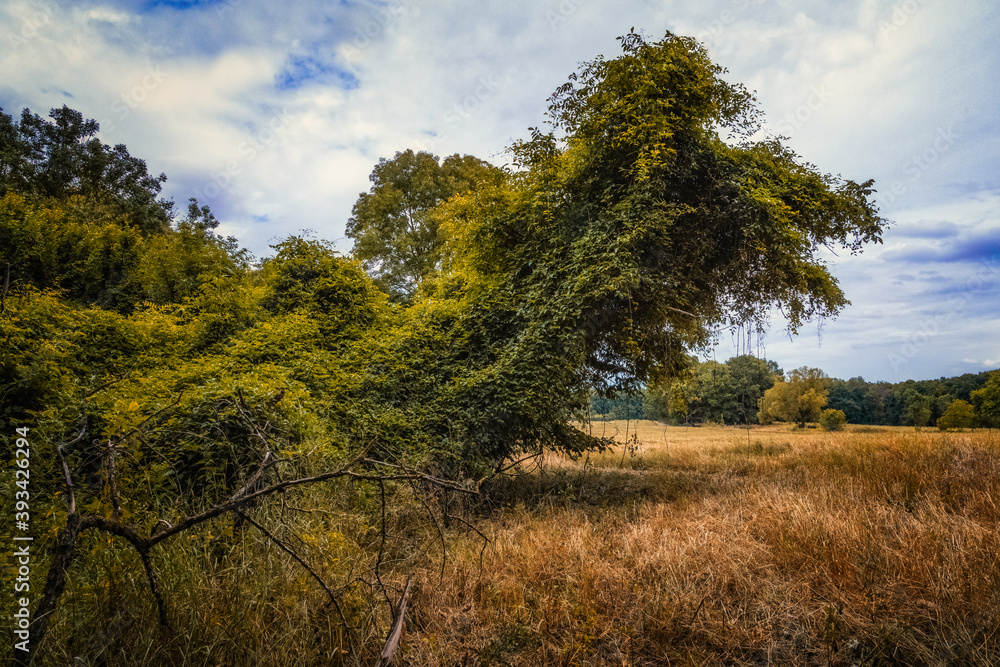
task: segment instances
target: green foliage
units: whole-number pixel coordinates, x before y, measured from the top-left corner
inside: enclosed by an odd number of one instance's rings
[[[777,380],[773,387],[764,393],[758,417],[760,423],[765,424],[775,420],[797,423],[800,428],[804,428],[807,422],[816,421],[820,416],[822,408],[826,403],[829,378],[818,368],[801,367],[790,372],[787,381]]]
[[[89,370],[80,360],[81,326],[86,315],[78,312],[60,301],[56,293],[25,289],[12,298],[8,297],[4,311],[0,316],[0,382],[0,396],[4,432],[9,433],[30,415],[74,394],[80,378]]]
[[[146,299],[157,304],[180,303],[186,298],[194,296],[203,283],[214,278],[231,276],[249,267],[249,253],[239,248],[235,238],[220,238],[211,231],[219,225],[207,206],[199,207],[193,198],[189,204],[188,216],[179,222],[173,231],[155,236],[147,240],[137,270],[137,280],[141,285]]]
[[[141,287],[135,280],[135,271],[141,254],[143,239],[139,231],[110,216],[105,208],[81,198],[74,198],[62,203],[51,200],[33,203],[21,194],[7,193],[0,202],[0,260],[4,265],[9,264],[13,284],[28,284],[41,288],[63,289],[70,298],[118,310],[127,310],[141,299]]]
[[[721,424],[737,422],[739,415],[738,390],[728,364],[723,364],[713,361],[708,361],[699,365],[695,376],[698,387],[698,397],[695,408],[696,412],[702,420]]]
[[[275,313],[289,313],[302,308],[315,319],[328,345],[361,338],[374,323],[385,303],[385,299],[374,286],[357,261],[348,260],[338,256],[329,243],[309,240],[293,236],[272,247],[277,251],[276,256],[264,265],[272,291],[264,302],[264,307]]]
[[[347,225],[347,236],[355,240],[353,254],[375,278],[378,285],[397,300],[410,301],[421,281],[437,269],[441,260],[443,241],[439,232],[440,218],[431,213],[436,206],[454,195],[474,189],[481,183],[501,176],[500,170],[472,156],[451,155],[442,162],[428,152],[398,151],[392,161],[382,157],[369,178],[373,184],[370,192],[360,194]]]
[[[911,425],[918,428],[926,425],[930,419],[932,402],[930,397],[919,393],[916,389],[908,387],[903,392],[901,397],[903,404],[903,424],[907,425]]]
[[[217,276],[232,275],[249,269],[246,252],[237,248],[235,240],[215,237],[206,221],[216,224],[206,206],[200,210],[192,199],[189,217],[178,223],[177,228],[147,237],[124,217],[116,217],[107,206],[80,196],[75,196],[63,201],[34,199],[9,191],[0,201],[0,263],[10,265],[11,284],[60,289],[69,299],[126,313],[148,300],[158,304],[177,303],[194,294],[203,282]]]
[[[847,418],[845,414],[842,410],[834,409],[826,409],[820,414],[819,422],[822,429],[826,431],[838,431],[843,430],[844,426],[847,422]]]
[[[980,422],[985,426],[996,428],[1000,427],[1000,371],[995,371],[989,375],[989,379],[982,388],[971,392],[971,399],[975,409],[975,413]]]
[[[969,428],[973,426],[975,420],[975,416],[973,406],[969,403],[960,399],[956,399],[949,406],[942,416],[938,419],[936,423],[939,429],[944,430]]]
[[[100,124],[93,120],[85,120],[82,114],[64,105],[61,109],[51,109],[49,122],[25,109],[18,123],[0,110],[0,197],[12,191],[34,197],[62,200],[79,195],[107,206],[112,216],[126,219],[129,224],[145,234],[163,232],[170,226],[172,202],[157,199],[166,176],[162,174],[156,177],[149,175],[144,161],[131,156],[124,145],[109,146],[96,139]]]
[[[553,447],[573,454],[606,445],[569,426],[596,391],[600,397],[634,396],[636,412],[643,409],[640,393],[673,377],[683,381],[660,402],[676,419],[691,418],[691,408],[726,422],[745,421],[776,369],[746,356],[684,374],[692,347],[709,342],[720,324],[762,328],[773,305],[783,307],[795,327],[811,316],[833,315],[847,302],[816,252],[820,246],[841,245],[853,251],[878,238],[883,222],[868,199],[870,186],[820,174],[775,141],[752,142],[760,115],[746,90],[726,82],[701,45],[670,34],[653,44],[630,32],[618,59],[590,61],[549,99],[552,133],[534,132],[509,150],[516,170],[502,171],[473,158],[404,152],[375,166],[372,192],[360,197],[349,229],[356,242],[354,260],[338,256],[327,243],[292,236],[274,247],[275,255],[255,270],[231,240],[215,237],[212,213],[192,200],[187,217],[169,229],[138,219],[130,189],[105,187],[107,173],[90,183],[72,171],[105,150],[96,144],[74,149],[95,128],[64,113],[66,158],[18,161],[21,126],[43,128],[35,118],[8,127],[10,164],[8,186],[0,233],[13,240],[19,283],[62,287],[67,299],[109,308],[74,311],[64,300],[52,314],[81,319],[59,362],[64,378],[14,359],[7,386],[35,387],[21,410],[40,409],[57,437],[69,439],[82,409],[92,432],[105,440],[123,436],[137,485],[142,470],[157,471],[158,483],[184,495],[222,493],[240,481],[260,452],[239,405],[292,449],[312,437],[331,449],[361,443],[448,476],[481,478],[513,457]],[[49,163],[70,165],[61,185],[29,186]],[[400,303],[392,304],[363,269],[370,269]],[[158,426],[140,439],[129,434],[146,419]],[[821,399],[817,390],[803,398],[808,416]],[[70,456],[78,467],[98,453],[81,451]]]

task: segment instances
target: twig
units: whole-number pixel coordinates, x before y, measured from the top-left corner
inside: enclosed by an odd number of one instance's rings
[[[115,456],[114,450],[115,445],[110,439],[107,446],[108,454],[108,476],[109,492],[113,510],[113,517],[115,521],[120,520],[121,512],[121,507],[116,475]]]
[[[5,312],[5,301],[7,296],[9,292],[10,276],[10,265],[9,261],[6,265],[6,274],[2,294],[0,294],[0,313]]]
[[[155,573],[149,555],[149,547],[142,549],[137,549],[144,567],[150,587],[152,593],[157,604],[160,624],[165,628],[170,629],[164,601],[159,590]]]
[[[415,486],[411,482],[411,487],[426,510],[430,519],[434,525],[442,545],[442,560],[439,580],[443,581],[447,558],[447,550],[446,541],[442,530],[432,510],[423,493],[417,490]]]
[[[63,452],[63,447],[67,447],[77,443],[85,437],[87,431],[85,422],[78,435],[72,440],[66,443],[58,445],[56,449],[65,477],[69,499],[69,505],[68,510],[70,515],[76,514],[75,497],[74,488],[70,471]]]
[[[374,476],[366,476],[352,472],[350,476],[360,479],[369,479],[373,481],[377,479],[394,480],[410,479],[427,481],[439,487],[461,492],[470,495],[479,495],[478,485],[484,480],[477,482],[475,488],[470,488],[417,471],[403,466],[366,458],[361,459],[366,463],[379,466],[383,466],[404,471],[403,474],[392,476],[381,475],[376,477]]]
[[[448,516],[459,521],[475,532],[484,540],[484,544],[481,550],[480,557],[480,572],[482,572],[483,563],[483,559],[486,547],[488,546],[491,540],[472,524],[461,517],[449,514]]]

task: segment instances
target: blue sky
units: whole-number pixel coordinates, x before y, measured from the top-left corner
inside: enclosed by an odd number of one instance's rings
[[[0,105],[8,115],[27,107],[40,114],[65,103],[100,122],[105,143],[124,143],[155,172],[169,175],[164,192],[183,205],[191,195],[212,206],[226,233],[234,234],[258,256],[269,254],[268,244],[305,228],[349,251],[343,228],[376,160],[407,148],[472,155],[502,163],[504,148],[542,122],[547,98],[583,60],[617,54],[616,38],[633,26],[655,40],[667,30],[700,38],[731,78],[755,91],[771,132],[786,135],[792,148],[822,170],[856,180],[875,179],[882,214],[894,222],[881,244],[856,255],[826,255],[852,304],[835,320],[814,324],[789,337],[777,312],[765,337],[723,334],[710,356],[721,359],[748,350],[776,360],[784,367],[817,366],[833,376],[885,380],[922,379],[1000,368],[1000,44],[1000,8],[988,0],[724,0],[686,1],[511,0],[474,3],[408,0],[275,3],[262,0],[9,0],[0,6]]]

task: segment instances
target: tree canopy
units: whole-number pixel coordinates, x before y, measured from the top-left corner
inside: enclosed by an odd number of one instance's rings
[[[124,145],[108,146],[95,137],[101,126],[93,119],[84,119],[83,114],[65,106],[50,111],[51,122],[25,109],[18,123],[0,109],[0,197],[11,191],[22,194],[59,199],[80,195],[110,206],[113,214],[122,217],[145,233],[162,232],[168,228],[172,219],[172,202],[158,198],[166,175],[153,176],[148,173],[145,161],[132,156]]]
[[[550,447],[573,452],[604,445],[572,427],[595,391],[605,396],[638,391],[684,370],[693,349],[710,341],[721,326],[763,327],[775,305],[786,313],[793,329],[812,317],[833,316],[848,302],[817,252],[824,245],[857,250],[879,237],[884,222],[870,201],[871,185],[822,174],[773,139],[756,140],[760,114],[750,93],[728,81],[697,42],[670,34],[653,43],[631,32],[621,38],[622,55],[588,62],[549,98],[549,132],[536,129],[509,149],[510,166],[501,170],[470,156],[445,158],[406,150],[379,162],[372,174],[373,190],[359,198],[349,230],[356,240],[354,259],[341,257],[321,242],[294,237],[275,245],[276,256],[254,269],[231,244],[214,236],[212,212],[192,201],[187,218],[164,230],[141,223],[144,209],[129,209],[129,188],[88,188],[88,166],[109,152],[91,141],[96,125],[65,109],[51,127],[28,113],[5,130],[10,139],[3,173],[7,189],[0,227],[22,249],[10,259],[37,289],[104,285],[103,291],[72,293],[84,306],[112,307],[127,319],[110,321],[101,309],[74,314],[119,334],[78,350],[68,341],[64,353],[81,373],[57,392],[27,360],[36,349],[32,336],[4,362],[8,385],[35,387],[25,413],[64,391],[52,423],[71,431],[80,391],[94,391],[108,381],[93,352],[124,361],[141,341],[177,337],[151,357],[142,380],[115,366],[113,387],[90,405],[133,405],[153,413],[185,391],[184,408],[194,415],[212,414],[226,396],[254,394],[269,411],[267,396],[296,396],[273,403],[292,434],[326,429],[332,442],[375,442],[400,460],[419,461],[443,475],[483,477],[514,456]],[[741,421],[768,379],[766,363],[748,359],[725,368],[738,400],[712,407],[726,420]],[[222,461],[205,453],[210,434],[184,426],[177,438],[160,440],[162,460]],[[131,182],[150,202],[160,181],[147,182],[136,162]],[[50,329],[59,309],[25,312]],[[118,183],[108,168],[95,171],[94,183]],[[56,228],[37,256],[26,250]],[[44,176],[66,162],[73,176]],[[31,127],[51,139],[24,139]],[[99,192],[119,192],[105,202]]]
[[[748,357],[692,369],[691,353],[726,327],[763,328],[773,307],[782,308],[794,330],[813,317],[833,316],[848,302],[818,252],[829,245],[854,252],[879,239],[884,222],[870,201],[871,185],[822,174],[774,139],[758,139],[760,114],[750,93],[726,80],[699,43],[669,33],[655,43],[631,32],[621,38],[622,55],[587,63],[549,98],[548,132],[536,128],[509,148],[509,167],[497,168],[470,156],[444,158],[405,150],[375,166],[372,191],[359,197],[348,231],[356,243],[353,257],[343,257],[322,241],[294,236],[275,243],[273,256],[254,266],[233,239],[220,239],[212,212],[192,199],[186,217],[176,221],[170,204],[157,199],[164,177],[149,177],[144,162],[96,140],[97,124],[68,108],[52,111],[53,123],[24,112],[19,123],[0,117],[0,262],[9,263],[13,286],[0,299],[0,425],[10,455],[16,427],[31,432],[34,462],[31,491],[65,520],[44,599],[57,600],[77,535],[83,528],[119,535],[135,547],[152,582],[151,547],[203,520],[246,511],[254,488],[284,489],[283,470],[308,464],[327,471],[301,482],[340,476],[376,484],[383,498],[387,480],[467,492],[517,459],[553,449],[574,454],[608,445],[575,427],[594,395],[637,397],[643,388],[664,386],[667,408],[688,417],[688,405],[726,421],[742,421],[777,367]],[[764,393],[796,384],[803,369]],[[811,406],[822,389],[810,387]]]
[[[761,401],[759,419],[760,423],[769,423],[774,420],[793,422],[804,428],[807,422],[817,421],[821,417],[821,412],[827,401],[829,378],[818,368],[801,367],[790,372],[786,381],[778,379],[772,388],[765,392]]]
[[[587,64],[549,99],[550,133],[534,129],[530,138],[513,144],[510,153],[515,168],[505,182],[454,197],[443,205],[441,230],[448,240],[446,271],[431,299],[451,298],[456,304],[448,329],[456,342],[444,353],[463,369],[438,384],[455,388],[451,398],[477,417],[467,436],[471,450],[502,458],[527,445],[559,438],[555,424],[565,424],[589,387],[610,392],[633,389],[683,366],[687,351],[710,340],[720,326],[765,326],[770,308],[781,307],[794,329],[811,317],[834,316],[848,301],[816,251],[822,246],[840,246],[856,253],[865,242],[878,241],[884,222],[869,199],[872,182],[858,183],[819,173],[774,139],[754,141],[760,115],[749,92],[725,81],[700,44],[671,34],[652,44],[632,32],[621,38],[623,54],[614,60],[597,59]]]
[[[384,290],[396,299],[407,300],[412,297],[417,285],[438,267],[442,242],[438,232],[440,220],[430,213],[439,204],[453,195],[474,189],[481,183],[502,176],[499,169],[472,156],[449,155],[443,161],[428,152],[408,150],[396,153],[393,159],[382,158],[370,174],[372,185],[370,192],[360,194],[347,225],[347,236],[355,240],[353,252]]]

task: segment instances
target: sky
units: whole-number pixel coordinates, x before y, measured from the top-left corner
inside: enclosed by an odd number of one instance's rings
[[[147,161],[150,174],[167,173],[163,194],[184,210],[190,196],[212,207],[224,233],[234,235],[259,258],[271,254],[269,245],[304,230],[350,252],[344,226],[378,159],[412,147],[439,155],[470,154],[503,165],[505,148],[544,123],[547,97],[587,60],[621,53],[616,37],[634,29],[654,41],[669,31],[698,38],[731,80],[754,90],[771,134],[785,136],[790,147],[821,171],[858,181],[874,179],[880,213],[892,223],[882,240],[857,255],[824,253],[851,303],[837,318],[810,324],[791,335],[777,312],[764,336],[722,333],[717,347],[703,356],[721,361],[745,351],[776,360],[784,369],[814,365],[833,377],[894,381],[950,376],[1000,368],[1000,39],[1000,5],[990,0],[619,0],[389,1],[317,0],[278,4],[269,0],[6,0],[0,4],[0,108],[16,117],[25,106],[41,116],[65,104],[100,122],[101,139]]]

